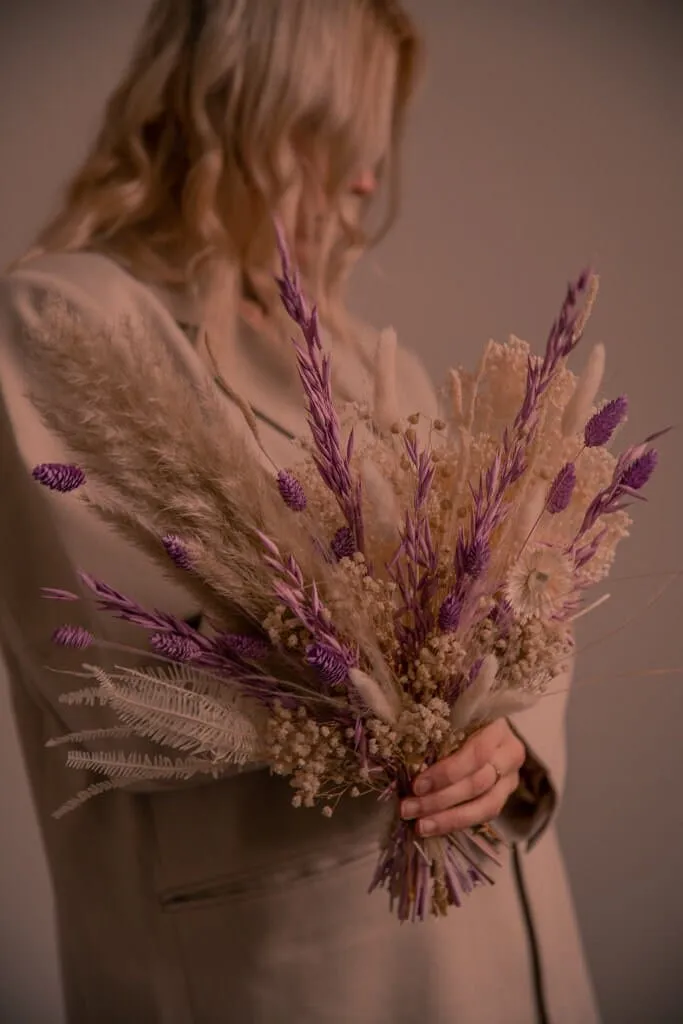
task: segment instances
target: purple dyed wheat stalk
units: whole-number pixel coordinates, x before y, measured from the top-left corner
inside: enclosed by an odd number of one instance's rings
[[[578,304],[579,297],[584,294],[591,279],[590,272],[584,271],[575,284],[569,284],[565,298],[558,317],[551,327],[546,344],[544,356],[540,361],[529,358],[527,372],[527,380],[525,396],[521,407],[514,422],[513,435],[518,438],[524,431],[529,429],[536,416],[539,400],[545,392],[552,381],[559,367],[561,360],[566,359],[576,347],[581,339],[583,331],[579,329],[579,320],[580,312]]]
[[[408,457],[416,473],[416,486],[412,510],[406,512],[404,528],[398,550],[388,567],[389,574],[398,587],[402,602],[396,613],[396,628],[397,636],[406,657],[414,655],[434,627],[433,599],[439,583],[438,557],[433,544],[427,511],[427,503],[434,476],[434,468],[429,452],[419,451],[415,438],[408,435],[405,441]],[[402,624],[406,617],[411,624]]]
[[[347,679],[349,669],[358,665],[357,654],[341,643],[331,623],[331,617],[320,597],[314,581],[307,592],[302,571],[295,558],[290,555],[284,558],[276,544],[263,534],[258,534],[266,550],[264,561],[278,575],[273,584],[274,592],[280,600],[311,634],[312,641],[307,650],[307,662],[320,670],[324,680],[329,683],[342,683]]]
[[[458,580],[451,599],[463,606],[476,589],[473,585],[482,572],[467,572],[467,566],[477,561],[477,556],[489,550],[491,533],[501,520],[505,510],[504,498],[508,488],[520,479],[526,468],[526,453],[534,437],[538,414],[539,401],[553,380],[562,360],[570,354],[579,342],[582,334],[579,319],[578,297],[585,292],[590,280],[589,272],[584,272],[575,283],[569,285],[560,313],[550,330],[543,359],[535,360],[529,356],[525,395],[511,429],[504,431],[502,444],[492,464],[480,478],[473,496],[474,507],[470,518],[469,538],[460,529],[456,551],[456,565]]]
[[[334,495],[352,533],[357,551],[363,551],[364,532],[362,515],[360,478],[352,476],[350,465],[353,449],[353,430],[349,436],[346,446],[342,445],[339,421],[332,398],[330,357],[324,352],[321,344],[317,312],[314,306],[309,315],[300,286],[298,274],[292,267],[282,230],[276,225],[277,241],[284,274],[277,281],[283,305],[291,318],[301,329],[306,345],[295,342],[298,369],[307,402],[308,423],[316,449],[314,461],[325,484]]]
[[[652,438],[648,438],[643,444],[629,448],[618,458],[610,483],[598,493],[588,506],[581,525],[574,540],[568,550],[574,556],[577,567],[582,567],[596,554],[605,531],[601,531],[588,543],[579,547],[579,543],[603,516],[625,509],[631,503],[626,499],[633,498],[645,500],[639,492],[645,485],[656,468],[658,457],[656,449],[646,447]]]
[[[211,640],[203,637],[192,627],[179,618],[160,611],[148,611],[131,599],[126,597],[104,583],[84,572],[79,572],[80,578],[90,591],[96,595],[98,609],[111,614],[115,617],[132,623],[146,629],[158,632],[166,632],[192,639],[200,646],[208,650],[211,646]]]
[[[90,591],[96,596],[98,609],[150,631],[150,645],[155,652],[173,661],[184,662],[191,661],[194,666],[230,679],[231,683],[237,684],[254,697],[267,703],[280,696],[285,703],[288,697],[281,694],[278,681],[264,672],[253,672],[246,663],[253,657],[260,658],[267,653],[268,647],[257,639],[233,634],[220,634],[214,639],[204,636],[193,627],[177,617],[156,610],[150,612],[104,583],[81,571],[79,576]],[[78,600],[78,596],[66,591],[44,588],[45,598],[61,600]]]

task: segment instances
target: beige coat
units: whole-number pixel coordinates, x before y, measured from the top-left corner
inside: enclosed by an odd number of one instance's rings
[[[44,256],[0,281],[0,462],[4,494],[0,507],[0,635],[10,674],[13,700],[54,884],[69,1024],[482,1024],[525,1024],[546,1019],[556,1024],[593,1024],[598,1020],[553,820],[565,780],[564,695],[559,693],[513,719],[529,750],[526,774],[536,795],[532,804],[512,799],[503,818],[519,841],[493,887],[479,890],[444,920],[401,926],[389,912],[385,892],[366,894],[383,820],[375,802],[355,801],[328,820],[315,811],[293,810],[287,783],[259,770],[200,785],[150,786],[146,791],[108,793],[56,822],[50,812],[90,780],[65,767],[63,749],[44,749],[48,737],[102,724],[102,711],[59,704],[58,693],[81,683],[48,668],[78,667],[79,656],[52,647],[50,632],[64,620],[80,622],[110,636],[122,636],[113,623],[81,607],[40,600],[40,586],[75,588],[74,566],[82,567],[142,601],[188,616],[196,611],[190,599],[141,555],[88,516],[74,499],[49,495],[31,481],[27,471],[38,462],[64,459],[60,443],[46,431],[27,398],[24,325],[39,322],[43,297],[56,293],[66,297],[94,325],[125,313],[144,316],[187,373],[200,377],[206,371],[178,321],[192,321],[191,313],[139,284],[108,258],[92,254]],[[230,370],[255,405],[288,429],[302,426],[296,393],[283,382],[254,337],[245,331]],[[417,360],[402,352],[399,377],[404,411],[433,408],[433,392]],[[361,397],[366,386],[362,362],[344,353],[338,357],[346,384]],[[263,435],[276,461],[287,459],[288,441],[266,426]],[[548,1017],[538,1014],[533,948],[540,949],[540,973]]]

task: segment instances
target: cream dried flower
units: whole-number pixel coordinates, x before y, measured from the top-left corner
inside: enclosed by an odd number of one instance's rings
[[[386,328],[380,331],[375,355],[373,409],[373,418],[377,426],[382,430],[389,430],[392,424],[399,419],[399,407],[396,386],[396,356],[397,342],[396,333],[393,328]]]
[[[526,549],[509,571],[505,587],[505,595],[515,615],[522,619],[533,617],[549,618],[561,612],[574,589],[574,566],[572,561],[559,550],[548,547],[537,546]]]

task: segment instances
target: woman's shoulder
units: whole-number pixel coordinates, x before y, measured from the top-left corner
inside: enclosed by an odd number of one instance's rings
[[[0,277],[0,313],[5,315],[12,311],[21,318],[34,313],[50,299],[67,303],[72,308],[104,318],[130,314],[148,305],[151,294],[125,268],[109,256],[93,251],[64,252],[60,251],[40,254],[14,267]]]
[[[155,290],[138,279],[114,259],[96,251],[43,253],[18,265],[0,277],[0,377],[6,377],[11,362],[18,372],[28,372],[27,360],[39,359],[43,346],[39,338],[49,335],[56,346],[67,343],[71,326],[95,339],[107,338],[106,348],[128,348],[140,344],[142,338],[162,356],[167,355],[187,369],[186,364],[192,358],[187,341],[168,306],[161,300]]]

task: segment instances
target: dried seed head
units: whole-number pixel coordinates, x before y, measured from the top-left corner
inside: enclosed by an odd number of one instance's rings
[[[286,470],[282,470],[278,473],[277,480],[277,486],[284,502],[293,511],[300,512],[305,510],[307,503],[306,495],[300,482],[293,474]]]

